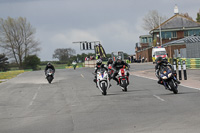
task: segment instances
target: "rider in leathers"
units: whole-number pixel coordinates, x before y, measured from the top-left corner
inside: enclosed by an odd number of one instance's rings
[[[160,76],[160,69],[162,65],[167,65],[171,68],[172,72],[174,71],[172,66],[167,60],[163,60],[163,58],[162,57],[158,57],[156,60],[155,73],[155,74],[158,79],[157,83],[163,85],[162,78]],[[176,80],[177,83],[180,84],[180,81]]]
[[[93,80],[96,84],[97,87],[97,75],[96,75],[98,70],[101,68],[104,68],[107,72],[108,70],[108,69],[105,64],[102,64],[102,60],[100,59],[99,58],[96,62],[95,70],[94,75],[95,73],[95,79]]]
[[[115,70],[112,77],[114,81],[115,80],[117,83],[118,86],[119,84],[119,82],[117,78],[116,77],[118,74],[120,69],[123,68],[124,65],[129,68],[131,67],[126,63],[123,61],[122,60],[120,55],[118,58],[117,56],[117,60],[113,63],[113,66],[112,66]],[[127,76],[129,76],[129,73],[127,73]]]
[[[113,62],[112,58],[109,58],[107,64],[108,67],[111,63],[112,66]]]
[[[55,73],[55,69],[53,65],[49,62],[48,62],[45,69],[45,76],[46,74],[48,69],[52,69],[53,71],[53,75]]]

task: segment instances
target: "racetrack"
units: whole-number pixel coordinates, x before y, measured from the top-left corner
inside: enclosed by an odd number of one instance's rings
[[[56,70],[55,77],[52,84],[48,84],[43,71],[26,72],[4,83],[0,83],[0,133],[123,133],[170,133],[189,133],[187,132],[198,133],[200,130],[200,95],[199,90],[192,89],[187,87],[179,86],[179,94],[174,94],[158,84],[155,80],[148,79],[136,76],[130,75],[130,85],[127,92],[123,92],[119,86],[118,87],[114,81],[111,81],[112,86],[108,91],[108,95],[102,96],[100,91],[95,86],[92,73],[94,68],[79,68],[75,70],[71,69],[64,69]],[[151,69],[154,66],[146,65],[131,64],[131,71]]]

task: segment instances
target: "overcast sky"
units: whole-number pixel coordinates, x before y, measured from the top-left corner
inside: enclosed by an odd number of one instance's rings
[[[143,21],[142,20],[145,15],[151,10],[157,10],[161,15],[169,18],[174,15],[174,8],[177,3],[180,13],[188,13],[195,21],[197,12],[199,12],[200,6],[200,0],[0,0],[0,17],[5,19],[9,16],[15,18],[20,17],[26,17],[33,27],[36,28],[36,37],[41,43],[41,51],[37,53],[39,57],[42,61],[49,60],[53,60],[52,57],[55,49],[60,48],[70,48],[75,49],[77,54],[90,52],[95,52],[93,51],[80,51],[80,47],[79,44],[72,44],[72,42],[77,41],[100,41],[104,48],[106,53],[110,53],[114,51],[123,51],[129,54],[134,54],[135,43],[139,41],[139,36],[142,35],[148,34],[148,31],[143,30],[142,25]]]

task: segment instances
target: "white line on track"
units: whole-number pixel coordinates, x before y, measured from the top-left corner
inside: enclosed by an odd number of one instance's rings
[[[84,79],[84,75],[82,74],[81,75]]]
[[[197,88],[184,85],[180,84],[178,85],[192,89],[200,90],[200,88]],[[135,76],[144,78],[154,80],[158,80],[156,79],[147,77],[133,74],[133,76]]]
[[[165,100],[156,95],[153,95],[153,96],[162,101],[166,101]]]
[[[37,96],[40,89],[41,89],[41,85],[37,90],[32,99],[30,103],[29,102],[29,106],[33,106],[32,105]]]

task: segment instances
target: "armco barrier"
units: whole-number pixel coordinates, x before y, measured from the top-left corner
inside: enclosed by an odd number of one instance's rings
[[[186,61],[186,67],[188,68],[195,69],[200,68],[200,58],[181,58],[176,60],[179,61],[179,59],[182,63],[182,60]]]
[[[90,61],[85,61],[85,67],[95,67],[96,61],[97,60],[88,60]]]

